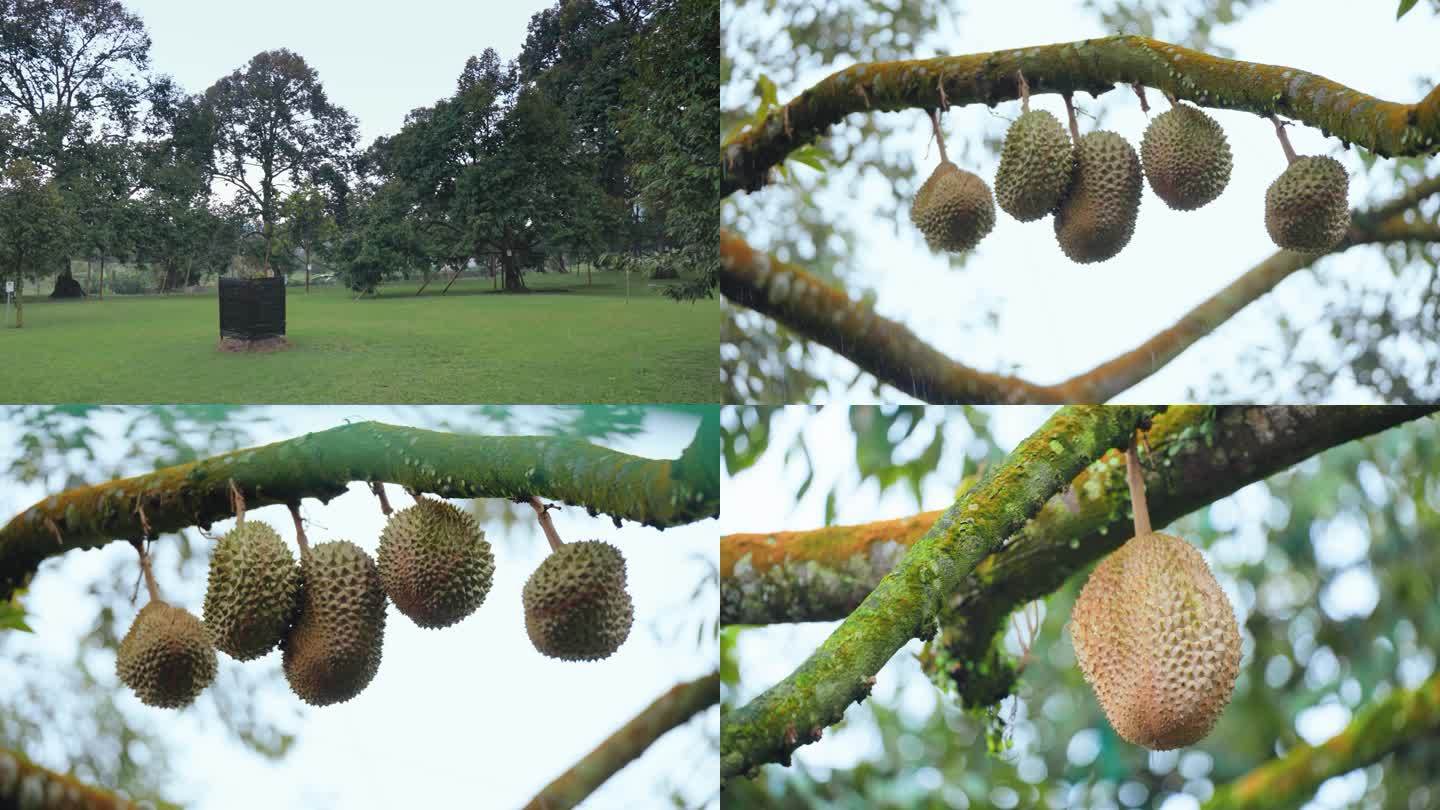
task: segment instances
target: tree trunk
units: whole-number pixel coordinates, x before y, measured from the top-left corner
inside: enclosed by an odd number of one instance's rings
[[[22,274],[17,274],[16,285],[16,292],[14,298],[16,310],[16,321],[15,328],[23,328],[23,287],[24,279]]]
[[[506,248],[502,254],[501,261],[504,278],[504,284],[503,289],[507,292],[523,292],[528,291],[523,278],[523,271],[512,249]]]
[[[98,297],[103,300],[105,280],[105,266],[106,258],[104,254],[100,257],[99,284]]]
[[[82,298],[86,295],[79,282],[73,277],[68,257],[63,269],[57,276],[50,298]]]
[[[305,248],[306,271],[305,278],[305,293],[308,294],[310,288],[311,274],[311,252],[308,243]]]

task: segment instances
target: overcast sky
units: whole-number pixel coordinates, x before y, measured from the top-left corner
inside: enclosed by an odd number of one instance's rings
[[[1024,224],[999,211],[996,225],[961,271],[929,252],[906,218],[899,223],[870,213],[892,190],[878,176],[856,187],[842,181],[816,203],[825,216],[850,219],[867,241],[848,264],[859,271],[847,280],[853,296],[876,289],[878,312],[908,324],[917,334],[956,360],[986,370],[1011,370],[1037,383],[1058,382],[1140,344],[1276,250],[1262,225],[1265,187],[1284,170],[1284,157],[1270,123],[1250,113],[1209,110],[1223,127],[1233,152],[1234,171],[1222,197],[1196,212],[1171,211],[1145,185],[1135,237],[1114,260],[1090,265],[1073,264],[1058,250],[1051,219]],[[1215,39],[1234,50],[1236,58],[1306,69],[1384,99],[1412,103],[1424,95],[1416,76],[1435,75],[1440,22],[1426,2],[1396,23],[1394,2],[1356,3],[1343,0],[1275,0],[1241,13],[1241,22],[1221,28]],[[1298,273],[1157,374],[1119,397],[1124,401],[1180,401],[1192,386],[1206,391],[1212,372],[1227,370],[1241,353],[1258,345],[1280,347],[1274,324],[1282,312],[1301,325],[1322,319],[1326,303],[1309,271]],[[1097,15],[1073,0],[1037,0],[1025,3],[957,2],[954,14],[942,14],[945,31],[928,39],[913,55],[964,54],[1105,36]],[[1020,109],[1017,101],[989,109],[981,103],[953,109],[943,119],[951,154],[959,164],[992,183],[998,159],[981,156],[980,135],[1001,136]],[[1137,147],[1147,122],[1133,93],[1113,91],[1096,100],[1084,92],[1075,96],[1080,110],[1101,115],[1100,128],[1118,132]],[[923,112],[911,110],[885,114],[913,125],[885,143],[884,149],[911,154],[917,162],[916,187],[939,162]],[[1351,205],[1375,196],[1368,181],[1353,177],[1360,160],[1314,129],[1297,125],[1288,131],[1298,154],[1335,154],[1352,172]],[[1391,270],[1369,247],[1323,260],[1318,273],[1383,283]],[[782,103],[849,62],[809,66],[778,92]],[[844,383],[854,374],[848,360],[829,364],[830,399],[841,400],[856,393]],[[744,235],[761,247],[795,247],[790,236],[761,230]],[[1060,96],[1033,96],[1031,105],[1065,116]],[[1342,369],[1338,397],[1352,402],[1361,396]],[[998,329],[983,325],[980,315],[990,305],[999,313]],[[1151,92],[1152,116],[1169,107],[1160,94]],[[831,133],[854,140],[857,130],[841,123]],[[1284,382],[1290,373],[1272,356],[1270,369]],[[1081,117],[1082,133],[1098,128],[1094,118]],[[726,101],[754,109],[749,94]]]
[[[923,425],[899,448],[897,463],[916,457],[931,439],[930,425],[945,424],[946,449],[935,474],[926,479],[919,502],[905,485],[881,493],[874,479],[860,487],[854,463],[855,442],[846,407],[832,406],[817,409],[793,405],[782,410],[773,423],[768,450],[752,468],[722,478],[722,500],[728,504],[744,503],[744,510],[722,509],[721,533],[803,530],[824,526],[826,496],[837,488],[835,525],[855,524],[901,517],[950,505],[959,477],[975,471],[975,462],[963,456],[981,451],[960,408],[927,407]],[[1378,603],[1378,586],[1368,564],[1368,531],[1333,520],[1313,532],[1317,559],[1325,566],[1343,570],[1319,595],[1320,606],[1333,618],[1368,614]],[[832,633],[840,622],[812,622],[749,630],[740,636],[736,653],[741,665],[742,703],[788,675]],[[1262,481],[1246,487],[1212,506],[1211,525],[1226,534],[1201,552],[1213,564],[1235,565],[1262,560],[1267,540],[1262,518],[1273,506]],[[883,753],[866,705],[848,707],[849,723],[828,730],[821,743],[800,747],[794,759],[822,783],[829,768],[847,769]],[[909,722],[918,722],[936,710],[940,697],[915,658],[923,644],[913,639],[878,672],[875,697],[898,708]],[[1056,408],[1048,406],[980,407],[990,418],[990,430],[1002,450],[1009,451],[1043,424]],[[1314,706],[1296,714],[1296,732],[1309,743],[1319,743],[1341,730],[1351,719],[1350,710],[1340,703]],[[1313,805],[1323,810],[1359,800],[1366,782],[1337,776]],[[802,464],[785,456],[794,438],[802,433],[806,437],[815,478],[804,499],[793,497],[807,473]],[[1233,579],[1220,570],[1216,574],[1233,606],[1243,604]],[[1194,798],[1179,795],[1164,803],[1164,810],[1199,810]],[[1413,687],[1434,671],[1432,662],[1403,685]],[[1019,758],[1033,739],[1005,754]],[[1011,654],[1020,654],[1013,631],[1008,634]]]
[[[449,629],[423,630],[390,606],[382,662],[376,680],[354,700],[330,707],[308,708],[290,693],[280,672],[280,653],[242,664],[220,654],[221,677],[232,667],[274,673],[252,700],[298,735],[295,747],[280,763],[267,762],[232,740],[216,721],[205,696],[181,713],[145,707],[123,688],[119,706],[133,720],[170,741],[180,779],[169,796],[196,810],[442,807],[517,808],[669,687],[713,672],[718,653],[709,633],[696,645],[701,620],[715,621],[719,600],[712,586],[695,599],[695,587],[718,560],[715,519],[661,531],[628,523],[618,531],[607,516],[589,518],[581,508],[551,512],[562,539],[604,539],[618,546],[625,556],[636,617],[630,636],[616,655],[599,662],[559,662],[536,653],[525,632],[519,591],[548,548],[532,518],[507,531],[481,519],[498,561],[492,589],[478,612]],[[45,566],[25,600],[34,635],[7,639],[7,653],[32,652],[51,662],[69,661],[96,608],[83,591],[92,578],[135,565],[134,549],[117,542],[93,553],[73,553]],[[589,810],[664,807],[669,785],[684,785],[689,808],[718,798],[718,765],[703,735],[718,736],[718,708],[668,735],[610,781],[583,806]],[[273,421],[252,428],[258,440],[267,442],[366,418],[430,427],[443,415],[470,432],[495,431],[466,408],[313,407],[263,408]],[[356,486],[327,505],[308,499],[303,508],[311,543],[347,538],[374,554],[384,519],[369,489]],[[607,447],[653,458],[676,458],[692,438],[699,419],[685,414],[651,411],[639,436],[601,441]],[[122,434],[130,419],[107,414],[92,422],[102,437],[92,444],[105,465],[125,457],[131,444]],[[204,567],[188,578],[161,577],[160,585],[169,600],[199,615],[203,598]],[[0,480],[0,522],[44,496],[43,487]],[[284,506],[250,510],[246,519],[269,522],[294,549],[294,527]],[[21,437],[0,408],[0,470],[8,465]],[[172,570],[163,540],[155,544],[158,571]],[[413,502],[397,487],[388,488],[396,509]],[[52,768],[66,769],[42,750],[27,752]],[[129,622],[137,606],[120,606],[121,622]],[[0,682],[15,676],[0,660]],[[147,469],[143,459],[131,460],[135,472]],[[227,520],[212,527],[218,533],[234,525]],[[497,510],[511,505],[488,501]]]
[[[506,62],[518,56],[525,39],[528,22],[534,13],[553,4],[553,0],[505,0],[501,2],[455,2],[451,0],[409,0],[401,4],[371,0],[251,0],[222,9],[215,4],[166,0],[124,0],[126,6],[141,16],[153,40],[151,53],[153,70],[174,76],[188,92],[201,92],[260,52],[284,47],[300,54],[318,74],[331,100],[359,118],[362,146],[377,136],[398,131],[407,112],[451,94],[466,59],[492,46]]]

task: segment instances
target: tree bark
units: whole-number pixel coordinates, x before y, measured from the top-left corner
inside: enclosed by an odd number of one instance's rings
[[[1139,35],[1117,35],[1103,38],[970,55],[852,65],[827,77],[721,146],[722,198],[740,190],[758,190],[769,180],[770,170],[795,149],[820,137],[849,114],[936,108],[975,103],[994,104],[1020,98],[1018,77],[1022,72],[1032,94],[1087,92],[1096,96],[1122,84],[1151,87],[1200,106],[1248,111],[1261,116],[1282,115],[1318,128],[1324,133],[1388,157],[1427,154],[1440,142],[1440,85],[1415,105],[1382,101],[1305,70],[1226,59]]]
[[[1435,405],[1395,407],[1237,406],[1172,406],[1154,419],[1143,444],[1167,462],[1163,471],[1146,472],[1152,518],[1159,524],[1172,521],[1333,447],[1398,426],[1440,409]],[[943,514],[938,509],[899,519],[811,530],[727,535],[721,538],[721,623],[750,625],[837,620],[849,614]],[[953,607],[1002,618],[1026,601],[1044,595],[1130,537],[1125,478],[1107,456],[1106,465],[1085,469],[1022,530],[1006,540],[1002,551],[985,558],[955,592]]]
[[[120,795],[81,782],[72,776],[47,769],[31,762],[18,751],[0,749],[0,808],[25,808],[29,810],[138,810],[145,806]],[[174,804],[151,802],[147,805],[174,810]]]
[[[847,706],[868,696],[878,670],[912,637],[930,638],[950,595],[984,557],[1017,531],[1057,492],[1110,448],[1129,446],[1135,430],[1160,410],[1151,406],[1073,406],[1060,409],[975,486],[960,496],[869,595],[795,672],[744,706],[730,713],[722,728],[721,777],[751,773],[767,762],[788,763],[795,747],[818,739],[824,728],[840,721]]]
[[[442,497],[526,499],[533,495],[581,506],[593,511],[663,529],[719,515],[718,414],[706,414],[693,441],[676,460],[649,460],[570,438],[461,435],[368,422],[350,424],[284,441],[162,469],[136,477],[76,488],[47,497],[0,526],[0,600],[9,599],[32,575],[43,560],[73,550],[96,548],[115,541],[132,541],[196,525],[203,527],[232,515],[231,490],[238,488],[249,506],[297,503],[308,496],[326,501],[344,492],[351,480],[389,482]]]
[[[885,383],[906,394],[930,403],[1103,403],[1152,375],[1249,305],[1265,295],[1294,273],[1312,266],[1327,254],[1306,254],[1285,250],[1276,252],[1183,316],[1180,320],[1132,350],[1057,384],[1039,384],[1014,376],[985,372],[953,360],[920,338],[905,325],[885,317],[799,267],[754,249],[735,233],[721,229],[721,293],[732,302],[768,316],[800,336],[831,349]],[[1440,224],[1407,221],[1403,209],[1377,221],[1369,212],[1356,213],[1350,235],[1333,252],[1359,245],[1412,241],[1440,242]],[[1427,195],[1440,192],[1440,178],[1432,178],[1421,184]]]
[[[1345,730],[1318,746],[1302,745],[1219,788],[1204,806],[1205,810],[1282,810],[1303,805],[1325,780],[1373,764],[1388,754],[1418,740],[1440,734],[1440,674],[1435,674],[1415,690],[1398,690],[1364,708]]]
[[[663,694],[633,719],[624,725],[578,763],[548,785],[525,806],[525,810],[568,810],[577,806],[612,776],[639,756],[663,735],[719,701],[719,675],[718,671],[697,680],[678,684]]]

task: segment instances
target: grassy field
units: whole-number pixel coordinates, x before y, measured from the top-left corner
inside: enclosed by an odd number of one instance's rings
[[[292,348],[271,354],[235,354],[218,352],[218,303],[214,294],[141,296],[57,302],[26,298],[24,329],[0,328],[0,402],[431,403],[713,402],[719,400],[718,353],[719,311],[713,299],[677,304],[639,278],[632,278],[628,304],[624,274],[596,274],[592,288],[576,275],[526,277],[533,294],[493,294],[488,279],[461,280],[442,298],[439,283],[416,298],[416,284],[400,283],[384,287],[380,297],[354,301],[343,287],[289,288],[286,329]]]

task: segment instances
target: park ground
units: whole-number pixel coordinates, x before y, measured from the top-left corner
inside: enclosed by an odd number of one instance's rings
[[[218,351],[218,305],[215,293],[132,296],[53,302],[43,297],[25,298],[24,329],[0,328],[0,402],[211,403],[433,403],[712,402],[719,400],[718,352],[719,310],[713,299],[681,304],[663,296],[660,284],[631,276],[628,301],[624,273],[595,273],[591,287],[583,275],[529,275],[529,294],[496,294],[486,279],[462,279],[442,297],[439,282],[417,298],[414,283],[397,283],[383,287],[379,296],[357,300],[343,287],[290,287],[287,302],[288,351],[237,355]]]

